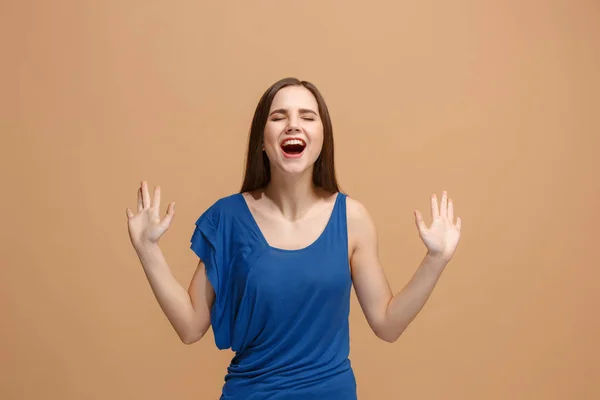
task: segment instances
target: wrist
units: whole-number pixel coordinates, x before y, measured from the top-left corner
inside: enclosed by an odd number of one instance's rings
[[[155,252],[160,249],[158,243],[155,243],[141,240],[134,243],[134,247],[138,255],[155,253]]]
[[[136,250],[140,250],[153,249],[157,247],[158,247],[158,243],[154,242],[151,242],[147,240],[142,239],[138,239],[138,240],[133,241],[133,246]]]
[[[425,264],[434,267],[442,269],[448,264],[451,258],[441,253],[438,254],[436,253],[427,252],[425,256]]]

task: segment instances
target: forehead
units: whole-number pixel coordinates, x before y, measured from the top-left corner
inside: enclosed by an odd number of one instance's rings
[[[309,90],[302,86],[288,86],[278,91],[278,92],[275,96],[271,105],[271,110],[278,109],[283,109],[306,108],[317,111],[318,105],[317,101],[313,94]]]

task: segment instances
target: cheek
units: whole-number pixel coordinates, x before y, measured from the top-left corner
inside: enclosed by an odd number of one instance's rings
[[[266,147],[268,146],[272,146],[277,145],[277,133],[272,129],[266,128],[263,135],[263,140]]]
[[[320,153],[323,145],[324,137],[323,133],[322,131],[318,131],[311,134],[311,135],[310,139],[313,146],[312,146],[315,152]]]

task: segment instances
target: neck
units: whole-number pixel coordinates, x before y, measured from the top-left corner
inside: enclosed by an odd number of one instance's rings
[[[301,218],[314,205],[315,201],[323,200],[319,190],[313,185],[312,168],[299,175],[291,175],[283,174],[279,171],[272,169],[271,179],[264,191],[265,196],[279,209],[284,218],[293,221]]]

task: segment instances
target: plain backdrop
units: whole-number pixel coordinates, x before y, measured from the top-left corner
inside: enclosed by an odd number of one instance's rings
[[[463,221],[462,241],[425,308],[395,344],[384,343],[371,332],[353,293],[351,316],[351,358],[357,378],[360,399],[600,399],[599,244],[600,146],[600,4],[596,1],[295,1],[213,2],[203,1],[5,1],[0,2],[0,143],[2,219],[0,233],[0,399],[116,400],[121,399],[218,399],[231,352],[216,350],[211,330],[201,342],[188,346],[181,343],[156,303],[127,235],[125,208],[136,206],[136,190],[141,180],[163,187],[163,212],[168,201],[177,201],[176,218],[160,244],[176,277],[186,288],[198,261],[188,246],[196,218],[217,199],[240,190],[248,132],[255,106],[266,87],[287,75],[309,80],[319,87],[328,103],[333,120],[337,170],[342,190],[366,205],[378,226],[381,260],[394,291],[402,290],[425,254],[411,214],[416,207],[429,217],[429,195],[448,190]]]

